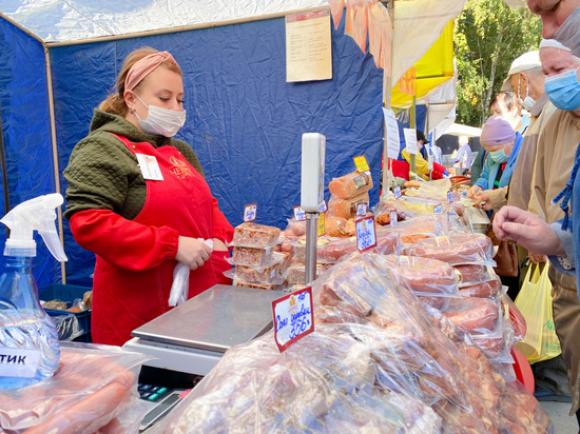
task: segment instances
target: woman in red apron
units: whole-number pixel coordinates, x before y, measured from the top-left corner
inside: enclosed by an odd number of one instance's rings
[[[88,136],[76,145],[64,174],[68,182],[66,217],[70,219],[71,231],[79,244],[97,255],[94,277],[92,313],[92,336],[94,342],[121,345],[129,339],[131,331],[167,311],[169,294],[177,261],[190,266],[189,297],[197,295],[218,283],[228,283],[222,273],[228,268],[226,243],[232,240],[233,229],[224,216],[204,179],[199,161],[188,144],[172,138],[186,121],[183,103],[184,90],[181,70],[171,54],[145,48],[131,53],[125,61],[117,81],[117,92],[105,100],[95,112]]]

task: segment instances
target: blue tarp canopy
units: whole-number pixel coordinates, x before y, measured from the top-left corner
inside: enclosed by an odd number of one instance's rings
[[[253,10],[241,12],[228,1],[230,15],[213,17],[204,22],[197,9],[189,21],[181,15],[173,21],[151,20],[150,30],[145,19],[135,22],[131,17],[146,17],[155,1],[118,2],[106,0],[99,2],[99,12],[89,10],[94,1],[41,2],[53,6],[49,12],[23,10],[28,1],[0,0],[0,114],[6,174],[0,196],[1,212],[29,198],[55,191],[66,192],[66,182],[62,176],[73,147],[86,135],[94,108],[112,91],[117,73],[125,56],[134,49],[147,46],[172,52],[184,71],[188,120],[178,137],[190,144],[200,158],[210,185],[228,219],[235,225],[240,223],[244,205],[251,202],[259,203],[259,222],[283,227],[300,197],[300,140],[303,132],[320,132],[327,136],[327,180],[353,170],[352,157],[365,153],[373,170],[375,185],[379,185],[383,136],[382,94],[383,72],[375,67],[371,57],[362,53],[342,27],[332,33],[333,80],[298,83],[285,81],[285,14],[300,8],[321,6],[322,1],[252,2]],[[41,287],[60,282],[63,274],[69,283],[89,285],[95,256],[75,243],[66,221],[59,223],[69,260],[63,272],[41,245],[34,272]],[[106,8],[122,8],[117,22],[106,23]],[[121,33],[123,19],[129,30],[135,34]],[[83,17],[76,28],[72,18]],[[373,201],[378,199],[378,187],[374,188]],[[174,2],[194,5],[201,2]]]

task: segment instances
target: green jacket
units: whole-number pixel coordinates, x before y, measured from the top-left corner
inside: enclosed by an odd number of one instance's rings
[[[96,110],[91,123],[89,135],[78,143],[73,150],[67,167],[64,172],[64,176],[67,181],[65,217],[69,218],[76,212],[87,209],[109,209],[129,220],[135,218],[143,208],[146,196],[146,184],[137,163],[135,155],[111,133],[122,135],[135,142],[147,141],[156,147],[167,145],[175,146],[191,164],[197,170],[203,175],[203,170],[196,155],[189,145],[179,140],[143,133],[122,117]]]

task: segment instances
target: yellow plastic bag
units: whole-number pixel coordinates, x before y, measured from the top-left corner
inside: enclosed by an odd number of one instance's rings
[[[555,331],[552,308],[552,286],[548,276],[549,264],[546,264],[540,273],[540,265],[533,265],[528,268],[521,290],[515,301],[516,305],[526,320],[527,329],[524,339],[515,346],[527,357],[530,364],[551,359],[557,356],[561,353],[560,343]]]

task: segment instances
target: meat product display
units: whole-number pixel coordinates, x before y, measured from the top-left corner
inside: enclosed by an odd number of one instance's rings
[[[343,218],[348,220],[356,216],[357,209],[357,205],[361,203],[370,204],[370,199],[368,193],[363,194],[350,199],[343,199],[336,197],[331,197],[328,203],[328,210],[327,215],[337,217]]]
[[[235,228],[235,230],[232,244],[235,246],[259,248],[263,248],[270,247],[277,244],[281,232],[279,228],[258,224],[251,222],[245,222]]]
[[[355,233],[355,223],[353,219],[348,220],[344,218],[333,216],[327,216],[325,219],[325,231],[327,236],[334,237],[352,237]]]
[[[271,247],[265,248],[258,248],[234,246],[232,261],[236,266],[243,266],[255,268],[262,268],[271,267],[275,262],[273,254],[273,250]]]
[[[450,300],[450,303],[444,313],[445,316],[457,326],[471,333],[488,333],[497,329],[498,321],[501,315],[501,305],[494,300],[474,297],[459,297]]]
[[[492,246],[491,241],[487,236],[480,234],[473,234],[453,233],[446,236],[441,236],[424,240],[405,248],[404,253],[410,256],[417,256],[438,259],[451,264],[479,263],[485,264],[492,260]]]
[[[467,284],[475,282],[479,282],[484,281],[489,278],[487,267],[485,265],[477,264],[459,264],[454,266],[456,270],[460,273],[462,283]]]
[[[52,432],[65,433],[92,433],[115,422],[116,418],[138,399],[136,387],[138,373],[142,364],[147,359],[139,354],[127,352],[119,348],[93,345],[72,346],[62,345],[61,352],[61,365],[54,377],[39,383],[17,390],[0,392],[0,431],[13,433],[44,434]],[[140,420],[136,420],[132,430],[136,433]]]
[[[466,286],[459,286],[460,294],[469,297],[492,298],[499,296],[501,292],[502,287],[501,280],[497,277],[493,277],[488,280],[482,282],[476,283],[471,283]]]
[[[390,270],[400,279],[401,283],[405,285],[419,295],[428,295],[433,293],[450,294],[458,295],[458,275],[452,266],[442,261],[424,258],[405,256],[386,256],[384,259]]]
[[[258,283],[265,283],[263,282],[278,284],[282,284],[286,279],[287,270],[289,266],[290,255],[277,252],[273,252],[273,256],[274,264],[268,267],[262,268],[256,268],[238,265],[233,272],[230,269],[227,275],[235,280]]]
[[[243,288],[252,288],[266,290],[277,290],[282,288],[282,282],[268,282],[266,281],[262,282],[250,281],[242,279],[236,276],[233,280],[233,286]]]
[[[335,178],[331,180],[328,187],[331,194],[340,199],[350,199],[368,192],[373,186],[372,177],[364,173],[353,172],[338,178]]]
[[[275,346],[272,333],[268,333],[249,343],[237,346],[228,351],[215,367],[163,422],[163,432],[186,433],[284,432],[291,433],[368,432],[373,433],[456,433],[549,432],[551,423],[531,395],[526,396],[499,374],[466,332],[456,326],[437,310],[425,307],[408,287],[399,283],[384,255],[353,253],[315,282],[313,289],[316,320],[315,331],[280,353]]]

